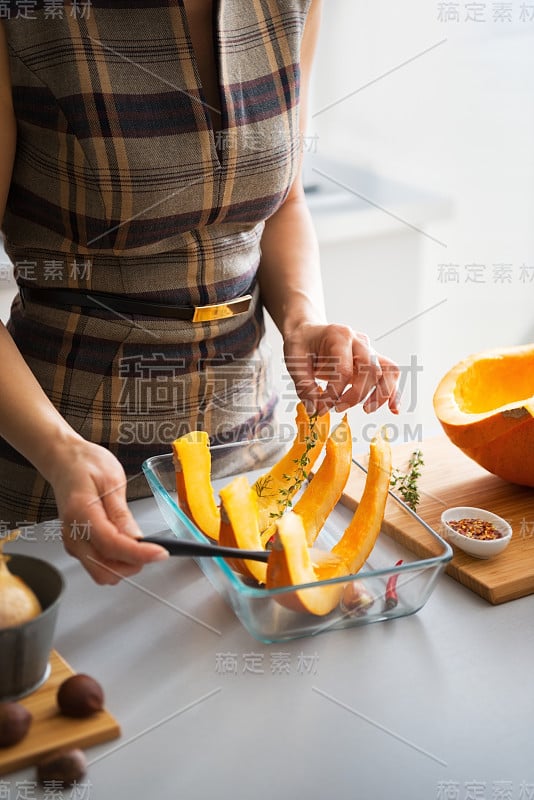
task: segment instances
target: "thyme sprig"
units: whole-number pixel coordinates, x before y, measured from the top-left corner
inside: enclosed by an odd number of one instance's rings
[[[416,450],[412,454],[408,462],[408,471],[404,472],[397,468],[394,469],[390,480],[391,487],[397,489],[406,503],[413,511],[417,511],[417,506],[420,501],[420,495],[418,485],[418,480],[421,475],[420,467],[424,465],[423,455],[421,450]]]
[[[317,412],[310,417],[310,429],[305,438],[305,449],[301,456],[293,461],[297,468],[293,474],[283,474],[283,479],[287,482],[287,486],[280,488],[276,502],[277,510],[270,513],[270,518],[277,519],[282,517],[286,510],[292,508],[292,498],[308,478],[308,473],[307,468],[310,463],[310,452],[316,445],[318,438],[318,434],[316,428]]]
[[[272,490],[272,477],[269,473],[263,477],[258,478],[254,485],[254,488],[256,492],[258,497],[269,497],[274,496],[274,492]]]

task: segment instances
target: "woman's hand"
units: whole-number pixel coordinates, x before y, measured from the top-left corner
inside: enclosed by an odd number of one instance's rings
[[[303,323],[285,337],[284,352],[287,368],[294,382],[298,396],[305,404],[309,413],[316,411],[321,415],[331,409],[342,412],[364,400],[363,410],[371,413],[387,402],[390,409],[396,415],[399,411],[398,381],[400,372],[395,363],[374,351],[367,336],[344,325]],[[320,390],[317,380],[326,381],[326,389]]]
[[[116,458],[105,448],[75,437],[67,446],[63,445],[60,456],[55,456],[53,465],[48,475],[55,495],[59,516],[62,522],[63,540],[66,551],[78,559],[98,584],[117,584],[123,576],[130,576],[140,571],[144,564],[165,559],[169,554],[162,548],[152,544],[140,544],[134,539],[142,535],[126,503],[126,478],[122,467]]]

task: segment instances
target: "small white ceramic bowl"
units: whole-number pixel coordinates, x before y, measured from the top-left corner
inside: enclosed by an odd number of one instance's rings
[[[441,518],[445,538],[452,544],[470,555],[483,559],[488,559],[502,552],[508,545],[512,536],[512,528],[506,520],[484,509],[473,507],[455,507],[448,509],[442,513]],[[473,539],[455,530],[449,525],[450,521],[460,520],[466,518],[474,518],[489,522],[502,534],[499,538],[490,540]]]

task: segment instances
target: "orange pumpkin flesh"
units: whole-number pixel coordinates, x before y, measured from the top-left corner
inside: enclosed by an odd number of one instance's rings
[[[335,429],[327,440],[325,456],[319,468],[295,505],[292,510],[301,517],[306,533],[307,543],[311,547],[319,534],[326,520],[340,498],[350,473],[352,453],[352,442],[350,426],[345,415],[342,421]],[[268,542],[275,532],[277,526],[273,524],[262,533],[262,542]]]
[[[392,465],[390,444],[378,434],[371,442],[369,464],[364,490],[356,511],[337,545],[333,548],[330,555],[334,560],[323,565],[313,564],[302,519],[296,512],[289,512],[277,521],[277,529],[267,567],[266,588],[278,588],[353,574],[359,571],[368,557],[380,532],[389,489]],[[278,596],[277,600],[283,605],[298,611],[306,611],[315,615],[327,615],[337,604],[344,587],[343,583],[304,589]]]
[[[258,497],[259,521],[260,530],[264,532],[272,523],[272,516],[277,514],[279,510],[280,493],[290,487],[285,497],[288,502],[298,489],[298,485],[290,478],[297,473],[299,462],[305,457],[307,458],[306,471],[311,470],[322,450],[329,433],[330,419],[328,413],[318,418],[312,423],[303,405],[300,401],[297,406],[296,427],[297,431],[293,444],[287,453],[266,473],[256,480],[254,487]],[[312,435],[316,436],[313,446],[309,447]]]
[[[261,540],[258,521],[256,492],[249,486],[246,476],[238,476],[220,491],[222,507],[219,544],[242,549],[259,550],[264,549]],[[341,565],[340,559],[331,553],[317,548],[310,548],[308,554],[315,576],[312,580],[323,580],[341,575],[347,568],[346,564]],[[254,578],[258,583],[266,583],[267,563],[240,559],[227,559],[230,566],[243,575]]]
[[[316,582],[325,578],[324,572],[320,578],[314,567],[306,539],[306,534],[301,517],[289,510],[277,523],[277,530],[267,566],[266,584],[269,589]],[[330,585],[313,587],[277,595],[276,600],[285,607],[298,612],[305,612],[320,616],[326,615],[335,608],[339,602],[344,586],[343,582]],[[329,569],[329,578],[340,577],[348,573],[348,565],[340,561]]]
[[[310,547],[344,488],[349,473],[352,448],[350,428],[345,417],[328,441],[325,459],[293,511],[286,511],[276,524],[276,534],[268,564],[240,559],[229,560],[233,568],[270,588],[285,588],[305,583],[313,583],[356,573],[361,568],[373,547],[381,527],[391,474],[391,452],[388,443],[379,435],[371,442],[369,467],[364,490],[358,508],[338,544],[329,552]],[[177,487],[180,500],[200,529],[207,535],[224,545],[246,549],[262,549],[261,519],[271,520],[270,514],[279,510],[279,492],[291,483],[303,455],[308,456],[307,469],[314,465],[328,435],[329,419],[324,417],[311,424],[302,406],[297,413],[297,435],[289,452],[263,477],[270,489],[268,495],[257,494],[262,478],[251,488],[245,476],[237,477],[221,490],[222,512],[216,505],[210,479],[211,459],[207,434],[198,430],[174,441],[173,448],[177,462]],[[320,616],[328,614],[338,603],[345,584],[312,587],[277,595],[278,602],[291,609]]]
[[[470,356],[453,367],[441,380],[435,392],[433,400],[435,413],[449,439],[468,456],[489,471],[510,482],[534,486],[534,344],[487,351]]]
[[[172,445],[177,465],[177,476],[176,481],[179,500],[181,494],[184,509],[190,516],[200,530],[211,539],[218,540],[220,524],[220,511],[216,503],[211,483],[211,457],[208,434],[204,431],[193,431],[173,441]]]
[[[176,457],[174,458],[175,467],[176,488],[178,501],[180,508],[193,520],[192,514],[187,501],[187,495],[185,482],[183,472],[181,466]]]
[[[339,500],[349,476],[351,467],[352,451],[352,443],[351,432],[346,415],[326,442],[326,453],[323,462],[293,509],[302,518],[308,545],[312,545],[319,534],[327,518]]]
[[[175,440],[172,444],[175,460],[177,496],[182,509],[205,535],[216,541],[219,537],[220,521],[220,510],[217,505],[211,482],[211,457],[208,434],[204,431],[193,431]],[[330,420],[328,413],[312,423],[301,402],[297,406],[296,427],[296,434],[291,448],[269,471],[256,481],[254,487],[256,491],[260,526],[262,530],[268,527],[272,521],[272,516],[277,512],[280,492],[290,486],[295,487],[285,494],[288,501],[297,490],[299,485],[292,479],[298,469],[298,463],[305,455],[307,458],[306,469],[311,469],[321,452],[329,431]],[[314,445],[310,447],[312,432],[314,437]]]
[[[245,476],[238,476],[226,486],[220,490],[222,509],[219,543],[223,546],[227,546],[253,550],[263,550],[258,521],[257,494],[250,486]],[[255,579],[260,583],[265,583],[267,564],[262,562],[238,559],[227,559],[230,566],[237,571]]]
[[[338,543],[332,549],[333,553],[349,564],[351,574],[357,573],[366,561],[373,547],[380,532],[389,490],[392,468],[391,448],[387,440],[380,433],[371,440],[368,467],[365,484],[361,499],[349,524]]]

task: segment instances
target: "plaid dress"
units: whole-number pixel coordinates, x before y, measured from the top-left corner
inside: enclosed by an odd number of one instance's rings
[[[216,133],[204,98],[183,2],[136,2],[121,1],[13,3],[4,21],[8,42],[18,134],[16,159],[3,229],[18,285],[43,288],[78,288],[188,306],[224,302],[251,291],[254,300],[247,314],[212,322],[198,323],[124,315],[97,310],[61,309],[15,299],[7,326],[25,359],[55,406],[79,434],[112,450],[127,471],[129,499],[149,493],[140,466],[147,456],[170,451],[170,441],[190,429],[206,429],[214,442],[245,438],[272,421],[276,400],[270,381],[261,302],[255,282],[264,221],[282,205],[295,174],[299,153],[298,113],[300,44],[310,0],[214,0],[214,38],[221,107],[221,130]],[[51,488],[21,456],[0,439],[0,522],[12,524],[54,518],[57,513]]]

